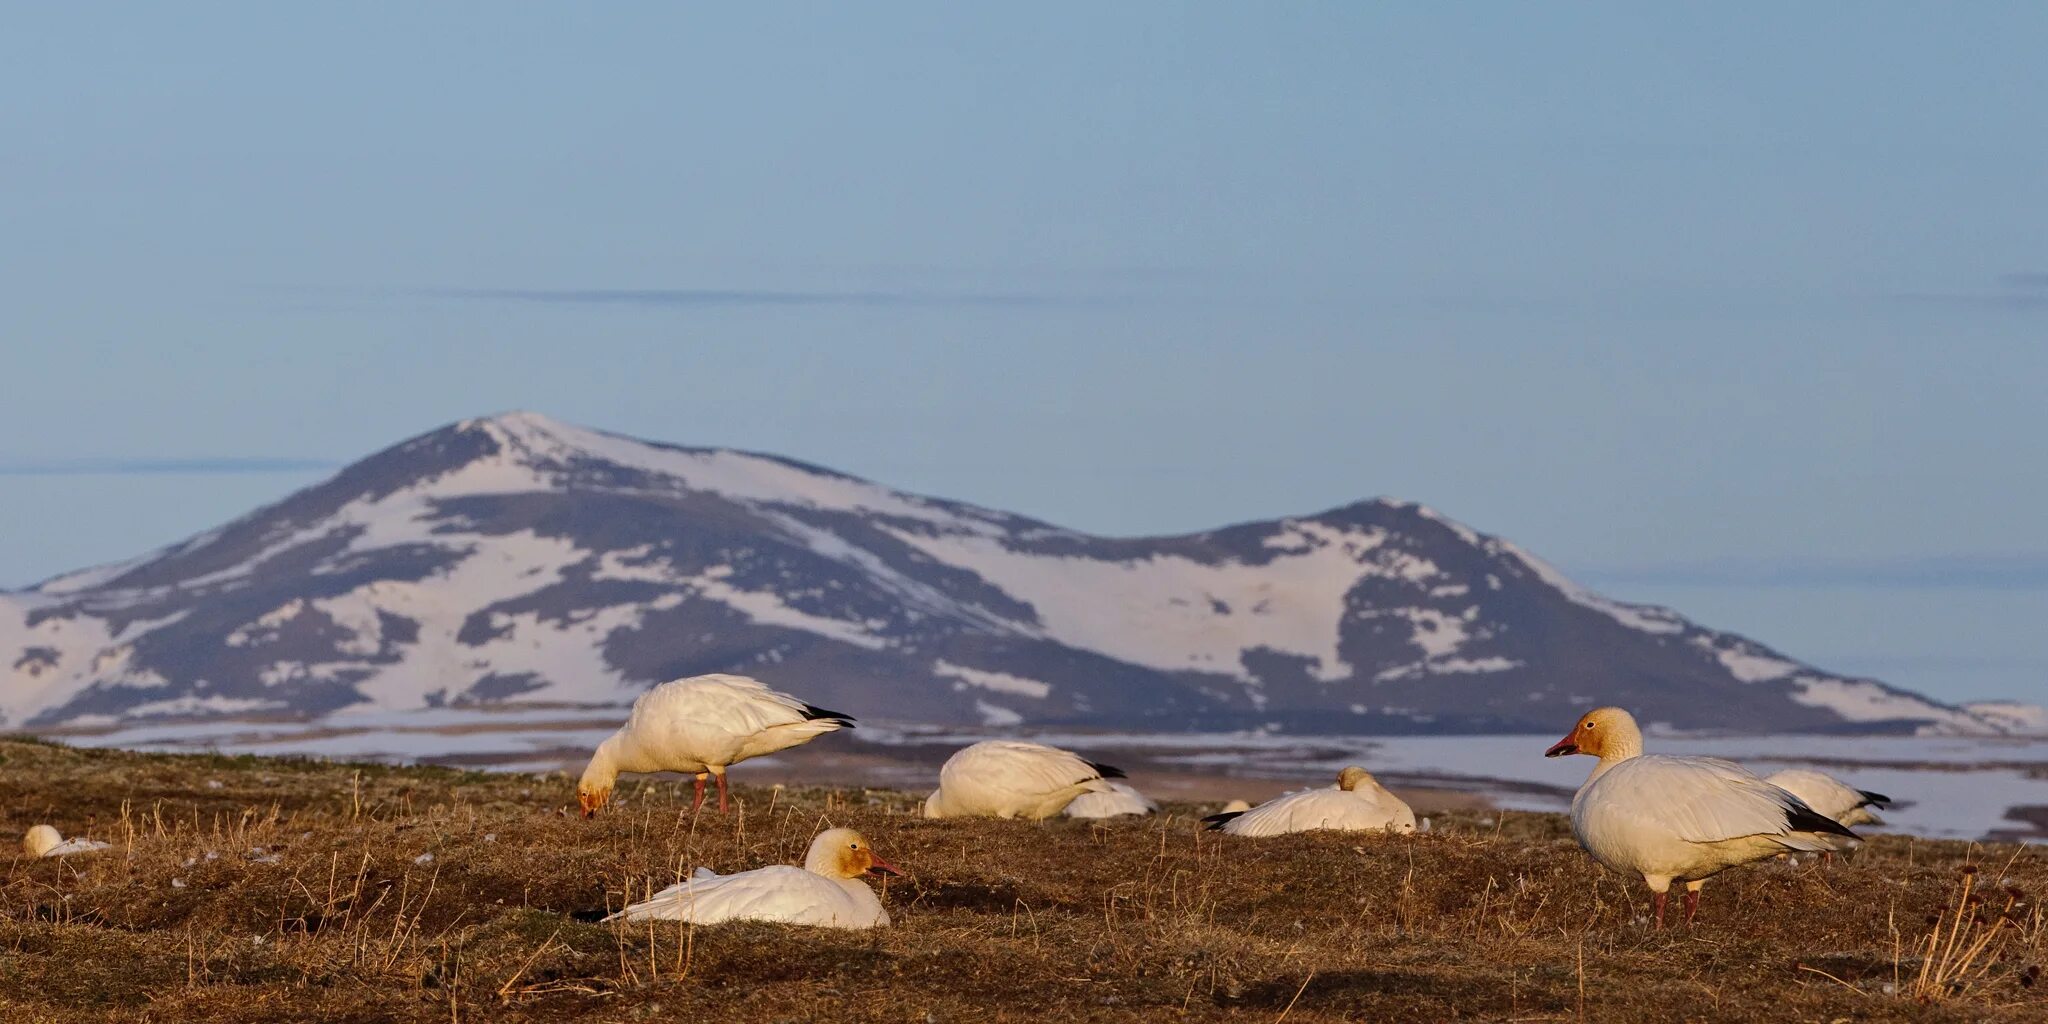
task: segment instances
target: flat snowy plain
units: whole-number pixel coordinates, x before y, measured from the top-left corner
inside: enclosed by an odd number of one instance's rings
[[[1025,736],[1114,758],[1138,776],[1215,777],[1224,789],[1231,781],[1320,785],[1344,764],[1363,764],[1394,787],[1465,793],[1507,810],[1563,811],[1592,764],[1588,758],[1545,759],[1541,753],[1557,737],[1543,735],[1356,737],[1248,733],[1172,734],[1037,731]],[[1752,736],[1650,736],[1651,751],[1728,757],[1764,774],[1791,766],[1818,766],[1861,788],[1894,797],[1882,830],[1930,837],[2048,842],[2048,738]],[[582,758],[623,720],[624,709],[530,707],[507,710],[440,709],[341,713],[311,722],[215,721],[134,726],[100,731],[57,730],[49,737],[81,746],[454,765],[479,769],[541,772],[580,769]],[[1000,733],[863,721],[848,741],[836,740],[816,754],[841,754],[834,778],[845,783],[917,788],[932,773],[930,753]],[[776,759],[761,759],[740,770],[742,782],[775,782]]]

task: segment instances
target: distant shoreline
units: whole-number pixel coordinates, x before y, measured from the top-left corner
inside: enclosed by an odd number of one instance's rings
[[[960,745],[993,735],[1019,735],[1071,747],[1127,770],[1137,786],[1163,799],[1203,803],[1265,799],[1289,790],[1326,785],[1343,764],[1361,763],[1425,814],[1432,810],[1563,811],[1589,766],[1583,759],[1544,759],[1540,753],[1554,737],[1543,735],[1342,736],[1271,733],[1148,733],[1116,730],[988,729],[868,721],[850,732],[736,767],[735,777],[749,784],[796,783],[915,790],[929,789],[944,757]],[[492,710],[451,708],[343,714],[310,720],[265,717],[46,729],[34,734],[76,746],[317,758],[538,773],[572,773],[623,717],[623,708],[524,707]],[[1898,798],[1883,830],[1928,837],[2048,842],[2048,738],[1769,735],[1653,735],[1652,750],[1730,757],[1764,771],[1798,764],[1821,768]]]

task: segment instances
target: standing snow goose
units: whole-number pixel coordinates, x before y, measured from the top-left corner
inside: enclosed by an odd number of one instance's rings
[[[1126,777],[1120,769],[1087,760],[1069,751],[1032,742],[1008,740],[986,740],[956,751],[941,768],[939,788],[928,797],[922,813],[927,818],[986,816],[1040,820],[1056,815],[1082,794],[1110,792],[1109,779]]]
[[[1318,830],[1415,832],[1417,822],[1410,806],[1380,785],[1372,775],[1356,765],[1342,769],[1334,787],[1287,794],[1246,810],[1223,812],[1203,818],[1210,829],[1236,835],[1259,837]]]
[[[867,841],[851,828],[832,828],[821,833],[811,842],[803,866],[776,865],[721,876],[701,867],[692,876],[612,915],[607,920],[680,920],[704,925],[746,920],[849,929],[864,929],[890,925],[890,918],[877,896],[860,878],[869,873],[902,874],[897,868],[874,854]]]
[[[1064,813],[1067,817],[1093,819],[1130,815],[1149,815],[1158,812],[1158,804],[1125,782],[1108,782],[1108,791],[1084,793],[1072,800],[1066,807]]]
[[[685,772],[695,776],[693,812],[703,804],[706,774],[716,777],[720,812],[727,810],[727,768],[732,764],[802,744],[822,734],[854,726],[853,717],[816,707],[744,675],[710,674],[675,680],[654,687],[636,699],[626,724],[598,746],[578,785],[578,800],[586,819],[608,803],[618,773]]]
[[[29,829],[23,839],[23,849],[30,857],[59,857],[92,852],[109,848],[109,843],[80,838],[65,839],[55,827],[45,824],[39,824]]]
[[[1572,800],[1573,835],[1596,861],[1617,873],[1640,873],[1653,893],[1656,927],[1662,927],[1668,889],[1674,880],[1685,881],[1685,920],[1693,921],[1704,881],[1720,871],[1788,851],[1832,851],[1843,839],[1858,839],[1849,829],[1812,809],[1797,797],[1729,761],[1714,758],[1642,754],[1642,735],[1633,717],[1621,708],[1603,707],[1583,715],[1571,733],[1546,751],[1547,758],[1581,753],[1597,756],[1598,762]]]
[[[1891,799],[1885,795],[1857,789],[1826,773],[1810,769],[1786,769],[1767,776],[1765,780],[1791,793],[1816,811],[1847,827],[1863,824],[1882,824],[1882,819],[1867,808],[1891,804]]]

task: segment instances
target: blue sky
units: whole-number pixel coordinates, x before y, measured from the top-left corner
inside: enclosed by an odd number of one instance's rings
[[[1835,669],[1867,672],[1953,699],[2010,694],[2048,701],[2048,400],[2047,8],[2036,5],[1761,5],[1659,10],[1636,5],[1165,5],[1115,4],[543,8],[482,5],[10,6],[0,44],[0,327],[8,400],[0,404],[0,586],[176,540],[316,478],[318,469],[463,416],[516,407],[649,438],[776,451],[882,480],[1110,533],[1169,533],[1395,494],[1512,538],[1621,598],[1658,601]]]

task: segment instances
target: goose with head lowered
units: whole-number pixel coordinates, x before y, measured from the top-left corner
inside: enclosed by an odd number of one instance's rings
[[[1816,811],[1848,827],[1864,824],[1883,824],[1882,820],[1868,808],[1887,805],[1893,801],[1883,794],[1858,789],[1827,773],[1811,769],[1785,769],[1766,777],[1767,781],[1795,795]]]
[[[1603,707],[1584,714],[1571,733],[1547,750],[1546,757],[1588,753],[1599,760],[1571,802],[1573,835],[1596,861],[1615,872],[1641,875],[1653,894],[1656,927],[1662,928],[1668,891],[1673,881],[1685,882],[1685,919],[1690,924],[1697,912],[1700,890],[1706,879],[1726,869],[1789,851],[1829,852],[1857,835],[1785,790],[1731,762],[1714,758],[1644,754],[1641,733],[1633,716],[1621,708]]]
[[[854,724],[852,716],[819,708],[748,677],[728,674],[710,674],[674,680],[649,689],[636,700],[626,723],[597,747],[578,785],[578,802],[586,819],[608,803],[617,777],[621,772],[642,773],[669,771],[693,774],[695,781],[694,811],[703,804],[705,776],[716,777],[719,811],[727,810],[727,769],[735,763],[792,747]]]
[[[1340,771],[1335,787],[1294,792],[1241,811],[1229,810],[1203,818],[1209,829],[1242,836],[1268,836],[1320,830],[1414,832],[1417,822],[1410,806],[1380,785],[1368,771],[1354,765]]]
[[[810,844],[803,866],[775,865],[721,876],[701,867],[692,876],[612,915],[607,920],[680,920],[702,925],[744,920],[847,929],[864,929],[890,925],[889,915],[872,889],[860,879],[869,874],[902,874],[896,867],[876,855],[867,840],[851,828],[833,828],[820,833]]]
[[[1082,794],[1112,792],[1109,780],[1126,777],[1120,769],[1088,760],[1063,749],[1027,741],[986,740],[956,751],[941,768],[939,788],[928,797],[922,813],[925,818],[980,817],[1043,819],[1056,815]]]

